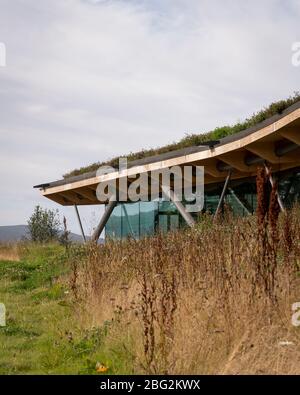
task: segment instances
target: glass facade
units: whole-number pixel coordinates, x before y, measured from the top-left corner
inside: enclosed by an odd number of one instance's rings
[[[119,204],[114,210],[106,226],[106,237],[121,239],[131,237],[137,239],[153,234],[158,231],[165,232],[185,226],[185,222],[172,202],[161,200],[157,201]],[[248,178],[250,179],[234,180],[230,182],[225,196],[224,203],[229,210],[235,215],[247,215],[255,212],[257,203],[256,194],[256,182],[255,178]],[[295,170],[278,174],[279,193],[283,202],[285,207],[289,207],[296,201],[300,201],[300,169]],[[204,208],[202,212],[207,212],[214,214],[217,207],[221,192],[223,187],[223,184],[205,185],[205,191]],[[202,214],[198,213],[191,213],[196,218]]]
[[[160,201],[142,202],[119,204],[113,211],[106,225],[106,237],[121,239],[131,237],[136,239],[150,235],[151,235],[158,231],[165,232],[176,229],[184,225],[182,219],[173,203],[168,201],[158,200]]]

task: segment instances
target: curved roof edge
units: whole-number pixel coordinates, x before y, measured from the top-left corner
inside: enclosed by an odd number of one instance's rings
[[[236,141],[253,133],[261,129],[274,123],[298,109],[300,108],[300,101],[285,109],[281,114],[277,114],[253,126],[242,131],[226,137],[220,139],[218,144],[214,145],[214,147],[220,146],[228,143]],[[197,146],[193,146],[177,150],[174,150],[167,153],[151,156],[146,157],[142,159],[132,161],[128,163],[128,168],[131,168],[135,166],[146,165],[152,163],[163,161],[174,158],[187,155],[198,152],[205,151],[205,150],[209,151],[210,149],[208,145],[201,145]],[[80,175],[74,176],[51,182],[34,186],[34,188],[49,188],[62,185],[73,183],[77,181],[81,181],[87,179],[96,177],[97,172],[96,170],[91,172],[87,172]]]
[[[100,204],[90,193],[98,183],[127,176],[131,179],[134,175],[177,165],[181,166],[190,164],[205,165],[206,184],[224,179],[224,169],[229,166],[235,169],[236,178],[248,177],[255,169],[254,165],[249,165],[246,156],[253,155],[275,165],[283,165],[282,170],[300,165],[300,101],[287,108],[280,114],[275,115],[252,127],[230,136],[225,137],[218,141],[214,141],[208,146],[194,146],[130,162],[127,169],[122,171],[117,170],[111,173],[99,176],[95,171],[49,183],[37,185],[36,188],[42,189],[45,196],[62,204],[69,204],[78,200],[77,204]],[[277,150],[279,142],[281,152],[285,151],[285,157]],[[77,198],[82,191],[82,196],[87,195],[86,199]],[[287,142],[291,147],[287,150],[285,146]],[[295,151],[290,153],[291,149]],[[219,168],[222,163],[222,169]]]

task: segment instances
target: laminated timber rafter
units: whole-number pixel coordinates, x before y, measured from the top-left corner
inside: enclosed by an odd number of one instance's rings
[[[172,152],[129,163],[129,167],[121,172],[117,171],[105,175],[97,176],[96,172],[93,172],[38,186],[44,196],[62,205],[70,206],[75,205],[107,204],[107,202],[97,200],[96,191],[98,183],[116,179],[117,184],[121,177],[128,176],[128,183],[132,182],[136,175],[175,166],[195,165],[204,166],[204,181],[206,185],[225,182],[229,169],[231,173],[230,181],[251,177],[255,175],[258,166],[266,163],[273,172],[300,167],[300,101],[280,114],[273,117],[256,126],[231,136],[221,139],[219,143],[213,146],[201,146]]]

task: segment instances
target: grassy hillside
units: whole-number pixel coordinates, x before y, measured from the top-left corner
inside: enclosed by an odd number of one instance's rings
[[[218,127],[211,131],[194,134],[188,134],[178,142],[174,142],[165,146],[146,150],[144,149],[138,152],[124,153],[128,160],[128,161],[132,161],[154,155],[162,154],[168,152],[178,149],[200,145],[205,142],[212,140],[217,140],[227,136],[235,134],[252,126],[256,125],[265,120],[277,114],[281,114],[285,109],[294,104],[300,100],[300,93],[296,91],[293,95],[286,99],[271,103],[270,105],[255,113],[250,117],[242,122],[238,122],[233,125],[227,125],[220,127]],[[118,166],[119,156],[106,161],[94,163],[66,173],[63,177],[66,178],[96,170],[101,166],[107,165],[114,167]]]
[[[57,245],[38,246],[24,245],[14,249],[14,254],[4,260],[0,250],[0,302],[5,303],[7,310],[7,326],[0,329],[0,374],[34,373],[49,374],[101,374],[105,372],[113,374],[153,373],[256,374],[300,374],[300,328],[292,325],[292,303],[299,302],[300,268],[300,209],[296,207],[291,211],[278,217],[278,211],[272,198],[268,209],[259,201],[258,215],[234,220],[228,212],[217,224],[208,216],[203,217],[196,229],[183,230],[138,241],[109,242],[101,246],[75,246],[68,251]]]
[[[12,246],[0,248],[0,302],[5,304],[7,311],[7,327],[0,327],[0,374],[102,374],[96,372],[96,363],[103,361],[110,366],[110,372],[127,372],[131,369],[124,369],[120,361],[115,362],[118,350],[110,351],[111,356],[106,356],[106,350],[102,346],[102,342],[105,337],[106,325],[95,327],[91,324],[88,328],[83,325],[83,317],[70,292],[68,275],[70,268],[67,262],[70,257],[60,245],[37,246],[32,244],[18,247]],[[80,247],[75,248],[77,260],[80,255]],[[14,252],[9,256],[8,252],[10,248]]]
[[[18,242],[24,240],[30,240],[30,236],[29,232],[28,225],[14,225],[10,226],[0,226],[0,243],[5,243]],[[82,236],[79,235],[71,232],[69,234],[69,240],[73,242],[82,242]]]

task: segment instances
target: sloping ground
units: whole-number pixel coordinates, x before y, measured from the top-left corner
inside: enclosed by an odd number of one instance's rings
[[[0,374],[37,374],[99,374],[107,372],[113,374],[159,373],[204,374],[300,374],[300,327],[292,324],[292,304],[299,302],[300,276],[300,212],[298,207],[278,218],[274,206],[270,205],[268,213],[260,211],[266,206],[260,206],[259,216],[236,219],[227,213],[224,221],[212,223],[210,216],[205,216],[194,230],[189,229],[136,241],[108,242],[100,247],[75,245],[68,252],[58,245],[40,246],[28,245],[20,253],[20,262],[0,261],[0,301],[7,306],[7,326],[0,329]]]
[[[63,248],[57,245],[41,246],[29,245],[21,254],[21,261],[10,261],[0,260],[0,303],[4,303],[6,307],[6,327],[0,327],[0,374],[98,374],[95,369],[97,362],[101,361],[110,365],[110,371],[124,372],[123,359],[119,363],[117,359],[118,350],[110,351],[112,358],[108,359],[106,356],[107,350],[100,346],[105,336],[105,331],[98,327],[92,327],[85,329],[69,294],[69,284],[65,276],[70,269],[66,263],[67,256]]]
[[[19,261],[20,259],[19,248],[17,244],[0,243],[0,261]]]
[[[14,225],[10,226],[0,226],[0,243],[14,242],[23,240],[29,238],[28,226],[26,225]],[[68,238],[72,241],[77,242],[81,242],[83,238],[79,235],[74,233],[70,233]]]
[[[25,225],[14,225],[10,226],[0,226],[0,242],[6,242],[17,241],[28,236],[28,227]]]
[[[280,114],[289,107],[296,103],[300,100],[300,92],[296,92],[287,99],[272,103],[260,111],[254,114],[249,118],[242,122],[239,122],[234,125],[227,125],[222,127],[218,127],[209,132],[196,134],[189,134],[179,141],[165,146],[147,150],[143,149],[141,151],[133,153],[124,153],[129,162],[136,160],[142,159],[149,156],[157,155],[184,148],[201,145],[203,143],[213,140],[218,140],[227,136],[233,135],[256,125],[270,118],[275,115]],[[63,178],[67,178],[94,171],[100,167],[106,165],[114,167],[118,166],[119,156],[106,161],[94,163],[90,165],[79,168],[64,174]]]
[[[140,241],[108,242],[100,249],[92,250],[85,261],[84,270],[75,271],[74,286],[78,298],[99,325],[112,320],[117,321],[121,328],[120,332],[108,335],[108,339],[121,342],[132,357],[135,372],[201,374],[300,374],[300,319],[298,326],[292,324],[292,305],[300,301],[300,258],[300,212],[298,208],[279,217],[275,206],[271,202],[268,213],[262,211],[267,207],[259,204],[259,216],[237,219],[226,213],[225,222],[212,223],[210,216],[204,217],[196,229],[176,232],[145,239]]]

